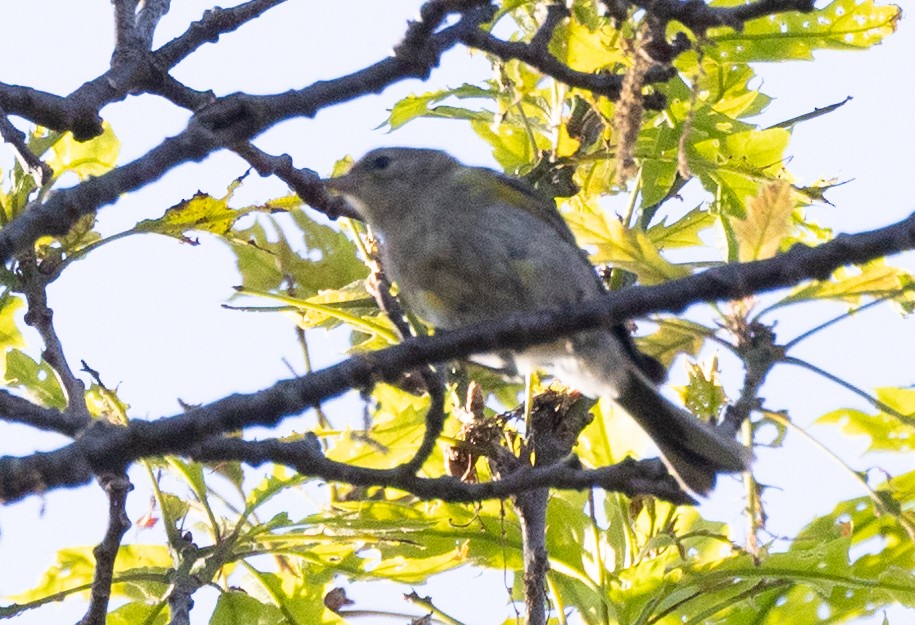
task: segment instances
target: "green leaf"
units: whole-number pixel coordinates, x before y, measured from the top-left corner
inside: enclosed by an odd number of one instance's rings
[[[711,28],[707,35],[712,44],[705,47],[706,54],[723,62],[738,64],[762,61],[809,60],[813,58],[813,51],[819,49],[865,49],[877,44],[894,32],[901,13],[900,7],[892,5],[879,6],[871,0],[835,0],[823,8],[809,13],[792,11],[782,12],[772,16],[748,21],[740,33],[729,27]],[[743,2],[730,0],[714,3],[720,6],[732,6]]]
[[[908,419],[902,419],[898,416],[881,410],[874,414],[869,414],[859,410],[844,408],[832,411],[818,418],[817,423],[839,425],[844,433],[854,436],[864,436],[870,439],[869,451],[889,451],[901,453],[910,453],[915,450],[915,389],[903,388],[885,387],[876,389],[876,396],[879,401],[902,415],[908,415]]]
[[[668,193],[675,183],[677,172],[677,163],[675,157],[675,152],[668,153],[659,150],[650,154],[660,156],[667,156],[667,158],[652,158],[646,155],[642,160],[642,169],[641,178],[642,182],[641,193],[641,207],[647,207],[656,205],[666,198]],[[674,150],[675,146],[671,146],[670,150]],[[651,235],[651,229],[648,234]]]
[[[73,256],[81,250],[101,240],[101,235],[94,228],[96,224],[96,213],[90,213],[79,218],[65,235],[56,238],[47,236],[38,239],[35,246],[37,259],[50,261],[48,266],[56,265],[65,256]]]
[[[570,202],[566,203],[563,215],[580,244],[586,249],[596,251],[590,256],[593,263],[608,263],[636,274],[641,282],[646,285],[655,284],[682,277],[691,274],[688,268],[674,265],[662,257],[657,248],[646,233],[638,229],[628,229],[614,216],[594,205],[587,204],[574,197]]]
[[[585,465],[594,467],[607,466],[621,461],[628,456],[641,457],[644,453],[648,441],[647,436],[624,411],[608,400],[602,398],[591,412],[595,417],[594,421],[584,429],[578,439],[575,451]]]
[[[647,234],[652,243],[659,249],[690,247],[704,245],[698,234],[717,223],[715,216],[708,212],[697,207],[672,224],[667,225],[665,220],[647,229]]]
[[[493,155],[503,169],[510,174],[516,174],[529,168],[535,160],[538,152],[542,150],[549,150],[551,143],[542,133],[531,133],[529,128],[519,124],[472,121],[471,125],[476,134],[491,146]]]
[[[155,545],[125,545],[120,547],[115,563],[116,584],[114,588],[117,596],[137,597],[162,596],[168,585],[166,574],[172,563],[167,547]],[[58,550],[55,563],[46,570],[38,584],[30,590],[9,598],[20,602],[33,601],[60,593],[68,594],[76,588],[85,593],[90,589],[95,573],[95,560],[91,547],[76,547]],[[139,570],[149,574],[149,579],[126,582],[116,579],[120,574]],[[149,593],[145,591],[155,588],[155,592]]]
[[[25,346],[25,341],[20,332],[16,324],[16,319],[18,311],[23,307],[24,302],[21,298],[11,295],[7,290],[0,299],[0,350],[5,352],[15,348],[20,348]]]
[[[243,592],[235,590],[230,590],[220,594],[210,620],[210,625],[282,625],[288,622],[282,612],[274,605],[263,603]]]
[[[36,402],[46,407],[62,410],[66,408],[67,403],[66,396],[53,369],[45,361],[37,362],[23,352],[17,349],[11,349],[6,356],[6,366],[4,374],[4,381],[7,386],[21,389],[28,393]]]
[[[855,305],[860,305],[863,297],[884,297],[900,293],[905,285],[911,283],[912,276],[901,269],[887,265],[884,259],[878,259],[859,267],[844,267],[836,270],[830,280],[814,282],[795,289],[792,293],[777,304],[779,306],[802,301],[821,299],[830,299],[843,301]]]
[[[379,347],[384,347],[399,342],[399,337],[392,323],[385,317],[378,315],[360,315],[351,311],[348,307],[327,305],[319,301],[322,297],[303,299],[246,289],[238,289],[239,294],[263,298],[302,311],[303,320],[300,325],[306,328],[325,323],[331,319],[345,323],[357,331],[379,339]],[[330,292],[331,299],[334,294],[340,292]],[[304,320],[306,316],[310,317],[310,321]],[[318,323],[314,323],[315,318],[319,319]]]
[[[93,176],[99,176],[111,170],[116,166],[120,148],[120,143],[108,122],[103,122],[103,133],[86,142],[79,142],[74,139],[72,133],[66,133],[52,147],[53,156],[46,160],[53,170],[56,178],[67,172],[71,172],[77,175],[81,181]]]
[[[434,105],[450,97],[465,99],[471,98],[489,101],[495,98],[498,94],[490,89],[467,84],[457,88],[448,89],[417,95],[412,94],[398,101],[390,111],[390,115],[386,123],[392,131],[397,129],[420,117],[433,118],[475,120],[485,122],[493,120],[492,113],[451,106]]]
[[[261,481],[258,485],[249,492],[246,498],[244,516],[246,516],[277,495],[285,492],[287,488],[293,487],[302,483],[304,479],[301,475],[294,473],[279,465],[275,465],[272,469],[272,473]]]
[[[133,229],[138,232],[146,232],[162,234],[176,238],[185,242],[193,242],[184,234],[190,231],[204,231],[223,236],[229,232],[234,224],[245,212],[232,210],[228,205],[229,196],[216,198],[198,191],[191,200],[185,200],[166,210],[165,214],[159,218],[140,221]]]
[[[317,566],[302,565],[295,573],[268,573],[249,567],[248,571],[261,587],[252,590],[250,594],[256,599],[274,604],[283,615],[285,623],[300,625],[343,625],[344,621],[325,607],[323,603],[323,596],[333,578],[334,571]]]
[[[380,384],[375,387],[372,396],[377,405],[372,417],[372,425],[369,431],[358,437],[353,434],[339,440],[327,454],[328,458],[341,462],[374,468],[390,468],[410,459],[415,452],[425,429],[425,416],[430,399],[426,396],[415,396],[389,385]],[[436,462],[436,456],[441,467],[440,451],[430,459],[430,464]]]
[[[712,330],[701,325],[687,320],[673,319],[663,319],[658,321],[659,329],[653,334],[637,338],[636,341],[640,350],[662,362],[665,366],[670,367],[675,357],[682,353],[696,357],[707,337],[713,334]]]
[[[244,286],[255,291],[276,291],[282,287],[285,294],[291,287],[298,298],[310,297],[325,289],[336,289],[365,278],[368,270],[358,258],[355,245],[340,231],[330,226],[318,223],[302,210],[292,210],[290,214],[301,238],[300,242],[295,242],[296,229],[289,233],[272,218],[263,218],[270,226],[270,233],[260,221],[245,229],[233,231],[232,238],[228,241],[236,255]]]
[[[691,412],[708,421],[718,416],[727,399],[726,394],[721,384],[720,379],[717,356],[713,356],[709,359],[699,363],[689,363],[688,368],[689,381],[687,386],[677,388],[686,408]]]
[[[749,202],[744,219],[733,218],[729,222],[738,247],[737,259],[741,262],[760,260],[774,256],[777,252],[781,243],[789,234],[792,222],[792,216],[795,206],[790,185],[785,182],[775,181],[763,187],[759,195]]]
[[[106,615],[105,625],[165,625],[169,619],[169,615],[166,609],[168,603],[164,600],[153,603],[146,603],[134,601],[121,606],[113,610]]]
[[[565,20],[556,28],[548,50],[558,59],[573,69],[583,72],[591,73],[604,69],[625,66],[630,63],[629,56],[619,47],[623,42],[619,32],[604,21],[603,26],[594,30],[574,20]]]
[[[782,163],[790,135],[789,131],[779,128],[732,133],[723,138],[711,138],[688,145],[687,155],[690,168],[700,179],[704,187],[714,195],[721,213],[743,217],[750,202],[760,195],[762,188],[773,180],[784,177]]]

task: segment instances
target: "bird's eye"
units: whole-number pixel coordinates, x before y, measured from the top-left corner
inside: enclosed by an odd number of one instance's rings
[[[391,162],[391,158],[387,156],[382,155],[377,157],[372,160],[372,165],[375,170],[383,170],[389,167]]]

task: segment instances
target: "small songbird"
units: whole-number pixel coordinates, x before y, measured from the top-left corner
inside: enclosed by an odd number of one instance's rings
[[[395,281],[410,310],[437,328],[451,330],[517,313],[568,307],[605,294],[606,289],[550,198],[544,197],[524,182],[485,168],[465,166],[444,152],[430,149],[382,148],[367,153],[347,174],[324,181],[330,190],[343,195],[382,240],[382,261],[388,275]],[[706,494],[713,488],[717,474],[747,470],[753,456],[750,450],[664,398],[655,387],[667,376],[661,363],[637,351],[624,327],[592,329],[513,353],[479,355],[473,360],[522,374],[542,370],[590,397],[609,397],[633,417],[657,445],[668,468],[685,488],[697,494]]]

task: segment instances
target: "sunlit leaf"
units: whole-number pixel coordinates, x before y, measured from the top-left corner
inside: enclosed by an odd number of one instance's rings
[[[37,362],[23,352],[17,349],[12,349],[6,353],[6,368],[4,374],[4,381],[7,386],[21,389],[27,393],[43,406],[63,410],[67,404],[66,396],[53,369],[45,361]]]
[[[737,260],[744,262],[769,258],[776,254],[783,239],[789,234],[792,214],[795,206],[790,185],[784,182],[773,182],[763,187],[760,194],[749,202],[744,219],[733,218],[728,222],[734,234],[738,247]]]
[[[639,349],[659,360],[666,366],[670,366],[677,355],[683,353],[696,356],[704,343],[706,337],[712,334],[711,330],[699,324],[683,319],[658,320],[659,328],[655,333],[645,336],[636,338]]]
[[[377,407],[372,416],[372,426],[369,431],[362,433],[349,433],[338,441],[327,454],[331,460],[375,468],[388,468],[409,460],[415,452],[422,438],[422,433],[425,429],[425,416],[429,400],[427,396],[415,396],[388,385],[376,385],[372,395]]]
[[[237,219],[243,216],[243,212],[233,210],[228,205],[227,198],[216,198],[198,191],[191,200],[186,200],[168,209],[161,218],[141,221],[134,228],[140,232],[153,232],[174,237],[184,241],[190,241],[185,234],[190,231],[205,231],[220,235],[224,235],[228,233]]]
[[[677,388],[686,408],[691,412],[707,420],[717,417],[727,400],[726,394],[721,384],[717,356],[710,358],[700,362],[688,364],[688,371],[689,381],[686,386]]]
[[[861,303],[863,297],[881,297],[899,293],[905,284],[911,282],[911,275],[901,269],[887,265],[884,260],[879,259],[862,266],[843,267],[836,270],[830,280],[814,282],[797,288],[791,294],[781,301],[779,305],[814,299],[834,299],[857,305]]]
[[[170,618],[166,608],[167,602],[163,600],[152,603],[133,601],[125,604],[109,612],[106,616],[106,625],[135,625],[139,623],[146,625],[165,625]]]
[[[274,605],[263,603],[243,592],[231,590],[220,594],[210,620],[210,625],[280,625],[288,622],[282,612]]]
[[[113,130],[108,122],[103,122],[103,133],[88,141],[79,142],[74,139],[72,134],[68,132],[53,145],[51,157],[46,160],[55,173],[55,177],[60,177],[63,173],[71,172],[76,174],[82,181],[91,176],[99,176],[111,170],[116,166],[120,148],[120,142],[115,135]]]
[[[319,223],[300,209],[289,212],[297,229],[286,230],[271,218],[261,217],[270,227],[259,221],[247,228],[234,231],[229,243],[236,255],[244,286],[257,291],[274,291],[282,287],[285,294],[291,287],[299,298],[312,296],[325,289],[337,289],[366,277],[367,267],[359,260],[355,245],[340,231],[330,226]],[[296,234],[301,237],[298,241],[292,237]]]
[[[823,8],[809,13],[788,11],[746,22],[740,32],[728,27],[710,29],[707,35],[713,44],[706,47],[706,53],[722,61],[733,63],[744,63],[758,61],[808,60],[813,58],[813,51],[819,49],[856,49],[867,48],[877,44],[895,31],[901,9],[893,5],[878,5],[871,0],[835,0]],[[743,2],[728,0],[717,5],[733,5]]]
[[[457,88],[448,89],[417,95],[412,94],[398,101],[390,111],[390,115],[386,123],[392,131],[420,117],[430,118],[476,120],[485,122],[492,120],[492,113],[485,111],[477,111],[465,108],[441,105],[439,103],[451,97],[462,99],[474,99],[491,100],[496,94],[489,89],[467,84]]]
[[[621,49],[622,39],[619,32],[606,23],[600,28],[593,30],[573,19],[564,22],[556,30],[550,44],[549,49],[552,54],[571,68],[584,72],[593,72],[610,67],[629,65],[628,55]]]
[[[702,180],[703,186],[713,194],[723,213],[743,217],[750,201],[760,195],[761,189],[770,182],[778,178],[784,179],[783,158],[790,134],[787,130],[779,128],[766,129],[728,134],[725,138],[712,138],[691,144],[688,152],[690,169]]]
[[[877,389],[875,393],[878,400],[899,414],[892,414],[881,410],[872,415],[859,410],[844,408],[832,411],[820,417],[816,423],[839,425],[844,433],[854,436],[864,436],[870,439],[869,451],[891,451],[903,453],[910,453],[915,450],[915,389],[903,388],[886,387]],[[907,417],[900,418],[900,414]]]
[[[700,238],[699,233],[714,225],[716,221],[715,216],[700,208],[695,208],[676,221],[670,224],[663,221],[651,227],[647,230],[648,237],[657,248],[662,249],[677,248],[699,246],[703,244]]]
[[[25,346],[25,341],[20,332],[16,324],[18,311],[23,307],[24,303],[22,299],[7,293],[0,300],[0,350],[5,352],[13,348],[21,348]]]
[[[607,263],[636,274],[642,283],[648,285],[682,277],[691,274],[688,268],[674,265],[662,257],[657,248],[646,233],[638,229],[626,229],[616,217],[597,207],[588,205],[573,199],[564,212],[564,217],[581,245],[589,251],[594,250],[590,258],[593,263]]]

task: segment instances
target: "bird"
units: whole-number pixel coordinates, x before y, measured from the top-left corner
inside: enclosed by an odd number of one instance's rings
[[[608,290],[557,209],[554,200],[519,179],[485,168],[465,165],[442,150],[385,146],[368,152],[343,175],[323,180],[329,191],[343,196],[381,241],[381,263],[411,311],[438,330],[455,330],[519,313],[571,307],[606,294]],[[519,375],[542,371],[591,398],[608,397],[630,415],[657,445],[664,463],[683,488],[697,495],[707,495],[715,485],[717,474],[747,471],[753,459],[751,450],[664,397],[657,387],[667,377],[663,364],[637,350],[626,327],[621,325],[581,331],[556,340],[517,351],[474,355],[473,361]]]

